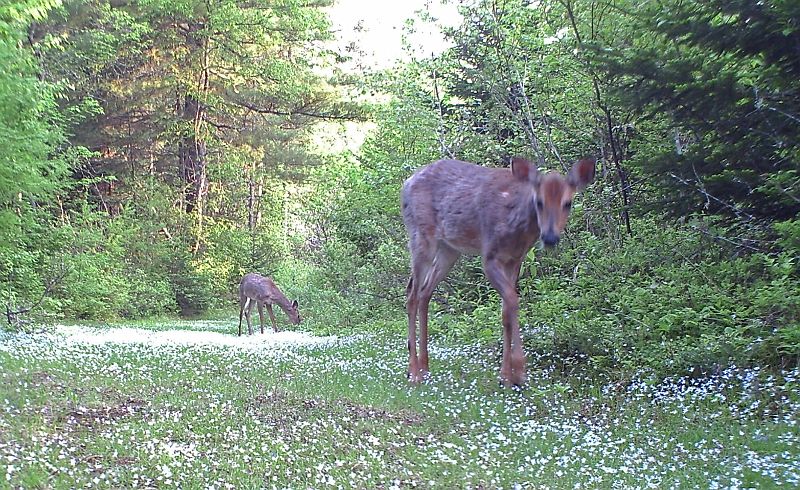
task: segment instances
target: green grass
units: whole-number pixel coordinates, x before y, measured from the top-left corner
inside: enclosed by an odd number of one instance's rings
[[[0,485],[28,488],[122,487],[241,488],[509,488],[714,487],[769,487],[800,485],[798,372],[771,375],[761,371],[729,369],[714,378],[699,379],[600,381],[585,369],[567,372],[552,368],[553,361],[530,352],[530,386],[522,392],[502,389],[496,384],[499,355],[496,345],[442,345],[434,339],[431,380],[419,387],[410,387],[404,379],[406,364],[404,340],[395,334],[370,334],[317,344],[267,345],[260,336],[230,343],[81,343],[56,331],[53,335],[8,335],[0,339]],[[195,323],[196,328],[229,342],[237,324]],[[154,331],[192,329],[193,323],[139,323],[134,326]],[[561,366],[579,362],[562,359]]]

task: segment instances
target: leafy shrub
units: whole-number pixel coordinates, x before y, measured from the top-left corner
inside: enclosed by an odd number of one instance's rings
[[[130,301],[129,281],[122,275],[115,272],[121,269],[121,264],[113,255],[106,253],[82,253],[71,256],[69,260],[71,271],[59,286],[56,295],[61,299],[62,309],[62,314],[69,318],[84,319],[110,319],[118,316],[119,312],[126,308]]]
[[[177,312],[177,304],[172,286],[165,275],[148,274],[145,270],[130,271],[127,277],[129,281],[129,302],[121,308],[120,314],[126,318],[144,318]]]
[[[287,297],[298,298],[302,317],[307,326],[321,333],[343,334],[365,329],[382,328],[386,321],[393,322],[403,301],[399,295],[400,288],[382,274],[382,267],[354,254],[350,244],[331,241],[325,245],[318,258],[319,263],[297,260],[287,260],[281,263],[274,276]]]
[[[548,254],[540,258],[539,273],[522,285],[524,322],[552,331],[552,337],[533,336],[527,340],[532,348],[569,356],[580,354],[590,357],[601,356],[612,361],[610,365],[627,370],[648,369],[664,375],[691,371],[708,372],[732,362],[778,365],[796,362],[798,350],[797,333],[800,286],[793,259],[786,254],[770,255],[763,253],[727,258],[728,250],[692,230],[659,226],[646,222],[637,222],[638,235],[617,249],[599,247],[598,238],[586,235],[578,236],[558,255]]]

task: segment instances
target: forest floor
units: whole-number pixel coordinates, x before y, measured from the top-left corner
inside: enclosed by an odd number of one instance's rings
[[[443,345],[435,338],[431,351],[433,376],[423,385],[411,388],[405,380],[406,350],[402,336],[377,333],[328,338],[295,332],[237,337],[234,321],[145,323],[134,326],[55,326],[47,334],[0,334],[0,487],[45,488],[617,488],[764,488],[800,486],[800,370],[771,373],[762,370],[729,368],[709,377],[654,380],[644,374],[627,380],[605,381],[585,370],[565,369],[581,360],[552,360],[529,353],[529,386],[523,391],[502,389],[497,384],[498,345]]]

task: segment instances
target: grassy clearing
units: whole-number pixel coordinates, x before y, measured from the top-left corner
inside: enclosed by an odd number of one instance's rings
[[[128,487],[233,488],[484,488],[767,487],[800,485],[799,372],[771,373],[730,368],[711,378],[652,381],[643,376],[625,383],[607,382],[554,369],[552,360],[531,354],[531,387],[521,393],[497,387],[497,346],[435,344],[432,350],[434,374],[426,385],[411,389],[403,379],[406,363],[403,338],[368,334],[337,339],[270,334],[240,339],[230,336],[237,326],[232,322],[137,324],[137,330],[57,329],[55,334],[3,336],[0,340],[0,484],[23,488]],[[561,360],[561,365],[580,364],[580,360]]]

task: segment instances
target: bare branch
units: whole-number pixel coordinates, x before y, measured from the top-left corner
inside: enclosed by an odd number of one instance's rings
[[[442,153],[445,154],[451,158],[455,158],[453,153],[444,140],[444,135],[445,131],[444,126],[444,113],[438,85],[438,79],[435,67],[432,71],[434,86],[434,94],[438,111],[438,126],[437,137],[439,141]]]
[[[346,121],[356,119],[355,114],[324,112],[317,112],[308,107],[300,107],[289,110],[283,110],[271,107],[262,107],[250,102],[231,98],[229,101],[233,104],[263,115],[292,116],[305,116],[317,119]]]
[[[6,304],[6,315],[8,324],[13,325],[19,322],[18,317],[31,311],[39,306],[53,289],[56,286],[61,283],[69,271],[69,270],[62,262],[58,274],[49,281],[41,295],[35,303],[28,307],[13,311],[10,304]]]

